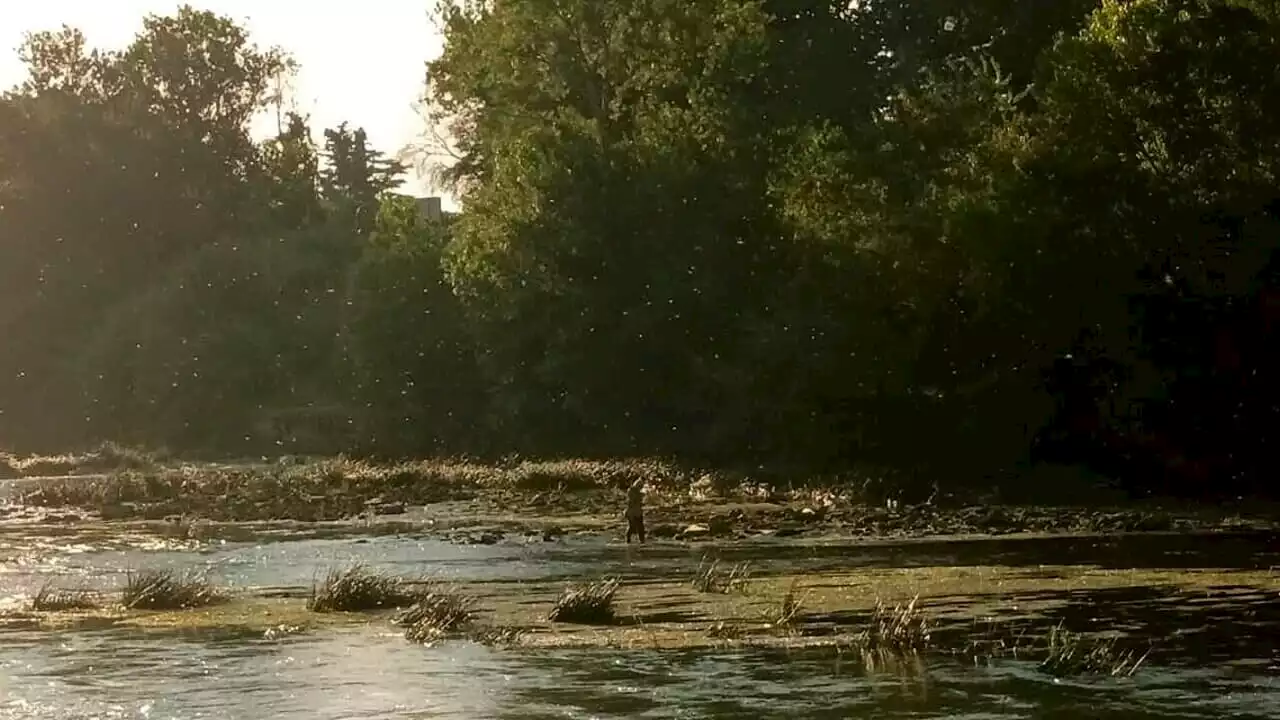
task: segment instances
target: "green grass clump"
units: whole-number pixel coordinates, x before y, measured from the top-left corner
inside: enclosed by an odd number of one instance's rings
[[[45,612],[59,612],[63,611],[96,609],[99,605],[96,595],[89,590],[56,588],[51,581],[44,584],[31,600],[31,610]]]
[[[227,597],[204,578],[194,575],[179,575],[167,570],[147,570],[127,575],[121,598],[121,604],[128,609],[157,610],[176,610],[209,606],[224,601]]]
[[[465,630],[470,626],[474,616],[475,597],[455,592],[441,591],[432,591],[424,594],[417,601],[394,620],[395,624],[405,626],[405,637],[412,642],[421,643],[428,643],[450,634]]]
[[[401,578],[373,572],[358,564],[345,569],[329,572],[323,581],[313,585],[311,595],[307,602],[307,608],[314,612],[363,612],[405,607],[412,605],[423,597],[423,592]]]
[[[1117,638],[1092,638],[1066,630],[1060,624],[1049,630],[1047,655],[1039,666],[1040,670],[1057,677],[1087,674],[1100,674],[1115,677],[1129,677],[1136,673],[1146,659],[1149,651],[1140,655],[1134,650],[1126,650],[1119,647]]]
[[[692,581],[693,587],[700,592],[709,593],[727,594],[741,589],[749,577],[750,571],[749,563],[743,562],[732,566],[727,570],[720,570],[718,559],[708,564],[705,555],[700,562]]]
[[[549,621],[593,625],[606,625],[614,623],[616,618],[613,602],[620,583],[615,577],[590,583],[584,586],[567,588],[559,597],[547,617]]]

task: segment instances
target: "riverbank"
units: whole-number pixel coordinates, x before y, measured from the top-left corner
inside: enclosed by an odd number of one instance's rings
[[[139,453],[118,453],[126,467],[102,472],[109,458],[97,455],[78,467],[72,460],[9,460],[10,467],[25,469],[26,475],[8,480],[10,501],[0,507],[0,519],[12,522],[163,521],[189,528],[201,525],[274,521],[309,523],[406,524],[455,531],[476,530],[490,539],[507,534],[537,534],[552,539],[569,532],[617,532],[625,488],[638,479],[647,484],[646,514],[651,536],[695,541],[756,536],[886,538],[983,535],[1274,530],[1280,527],[1275,509],[1265,505],[1209,506],[1130,501],[1095,491],[1087,503],[1024,505],[943,497],[910,507],[895,503],[878,478],[871,475],[763,480],[746,475],[695,469],[655,460],[513,462],[499,465],[439,460],[380,465],[341,458],[289,460],[249,464],[169,464]],[[30,475],[54,468],[71,471],[58,476]],[[1043,483],[1053,478],[1029,477],[1026,481]]]

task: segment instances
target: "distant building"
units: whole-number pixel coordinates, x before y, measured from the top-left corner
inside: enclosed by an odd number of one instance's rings
[[[415,198],[419,208],[420,213],[429,220],[437,220],[441,219],[443,215],[442,206],[442,198],[433,196],[431,197]]]

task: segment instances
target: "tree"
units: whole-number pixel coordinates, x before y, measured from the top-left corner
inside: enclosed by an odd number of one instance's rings
[[[467,328],[462,308],[445,277],[441,259],[455,222],[454,218],[430,219],[423,216],[412,197],[383,195],[374,229],[354,270],[351,328],[354,366],[365,417],[362,427],[369,450],[406,455],[455,451],[460,449],[481,450],[489,410],[485,389],[478,372],[475,344]]]
[[[387,159],[382,153],[373,150],[369,147],[366,133],[361,127],[351,131],[344,122],[336,128],[325,130],[325,153],[326,166],[320,173],[322,195],[330,204],[333,211],[343,218],[355,236],[365,238],[373,229],[379,206],[379,198],[382,194],[399,186],[406,167],[403,163]]]

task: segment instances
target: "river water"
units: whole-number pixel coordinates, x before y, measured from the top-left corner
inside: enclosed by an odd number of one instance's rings
[[[980,667],[934,657],[908,672],[873,673],[826,650],[704,651],[494,649],[460,640],[429,647],[408,644],[394,628],[376,624],[326,629],[274,639],[188,631],[0,629],[0,719],[176,719],[571,718],[934,718],[1280,718],[1280,682],[1273,655],[1201,667],[1187,661],[1150,665],[1130,679],[1055,680],[1025,661],[1007,660]],[[404,574],[468,580],[557,580],[613,572],[629,577],[656,576],[696,565],[703,550],[671,542],[633,550],[587,535],[549,544],[515,537],[496,544],[461,544],[413,533],[366,537],[312,533],[171,540],[140,532],[104,532],[100,528],[0,526],[0,608],[17,606],[50,577],[78,586],[114,588],[130,568],[201,568],[222,585],[300,593],[324,570],[358,561]],[[1171,567],[1265,567],[1277,563],[1266,543],[1248,538],[1219,540],[1168,538],[1087,538],[957,544],[807,545],[760,541],[721,548],[725,559],[750,558],[761,570],[863,566],[891,567],[954,562],[1022,563],[1031,555],[1052,555],[1055,562],[1158,564]]]

